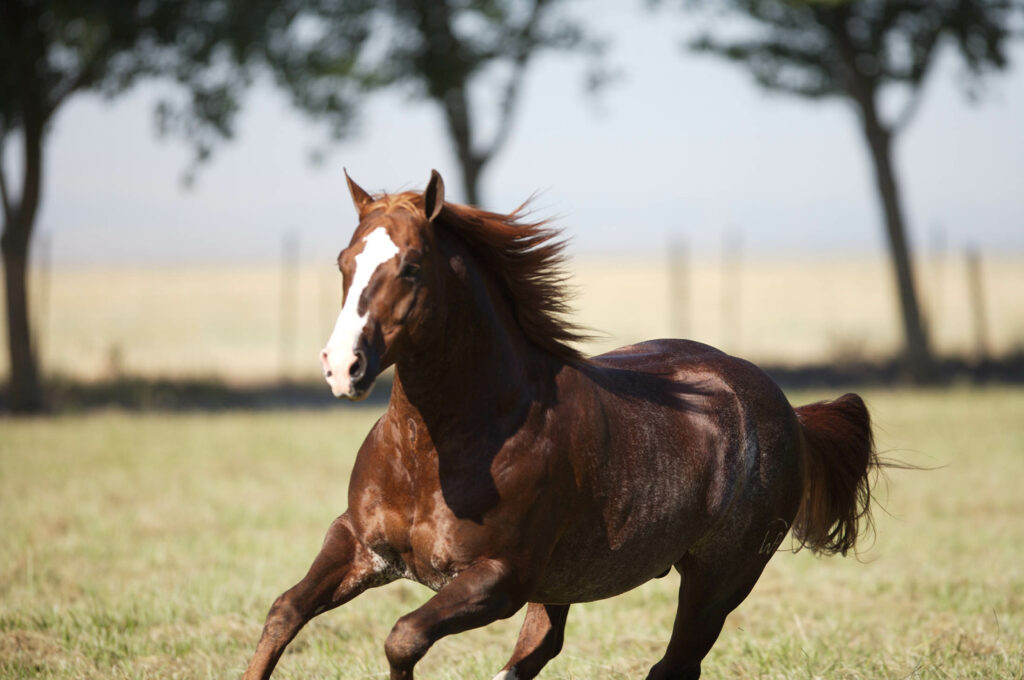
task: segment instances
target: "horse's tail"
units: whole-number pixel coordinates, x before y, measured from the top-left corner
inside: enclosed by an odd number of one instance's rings
[[[875,450],[869,413],[862,399],[850,392],[837,399],[809,404],[795,409],[803,434],[804,479],[801,505],[793,522],[793,533],[801,544],[818,553],[846,555],[855,545],[862,530],[872,528],[871,505],[871,488],[881,464]]]

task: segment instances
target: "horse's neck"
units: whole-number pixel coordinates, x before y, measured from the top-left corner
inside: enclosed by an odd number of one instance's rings
[[[518,414],[536,397],[539,377],[553,365],[553,360],[529,342],[518,327],[512,311],[491,286],[460,286],[458,299],[448,301],[445,328],[436,328],[431,340],[397,361],[393,407],[414,411],[426,425],[456,426],[463,421],[478,428],[481,418],[493,424],[498,420]]]

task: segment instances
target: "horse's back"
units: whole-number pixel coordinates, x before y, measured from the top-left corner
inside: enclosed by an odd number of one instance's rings
[[[728,354],[707,344],[683,339],[656,339],[622,347],[592,358],[594,382],[611,391],[623,393],[648,402],[676,404],[686,410],[687,396],[712,398],[728,395],[737,399],[736,406],[740,408],[757,408],[771,411],[765,415],[792,418],[792,409],[778,385],[760,368],[748,361]],[[645,395],[638,386],[650,389]]]
[[[695,379],[699,376],[687,376],[684,371],[704,370],[716,373],[727,373],[737,371],[740,366],[757,368],[743,360],[732,356],[712,346],[697,341],[682,339],[655,339],[620,347],[591,359],[596,366],[617,370],[626,370],[663,376],[674,375],[682,379]]]
[[[634,370],[649,370],[660,365],[667,359],[696,359],[702,357],[711,357],[728,356],[722,351],[705,343],[684,339],[654,339],[617,348],[606,353],[592,357],[595,363]]]

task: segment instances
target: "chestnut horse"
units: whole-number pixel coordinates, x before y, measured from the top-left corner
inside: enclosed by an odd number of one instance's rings
[[[347,511],[335,520],[305,578],[274,601],[245,679],[268,678],[287,644],[311,618],[347,602],[367,589],[404,577],[426,585],[437,593],[394,625],[384,644],[392,680],[413,678],[413,667],[439,638],[510,617],[526,605],[525,620],[511,657],[495,678],[531,679],[559,652],[570,605],[619,595],[675,568],[681,575],[677,614],[666,652],[647,674],[649,679],[696,678],[729,613],[745,598],[790,529],[799,545],[828,554],[850,551],[869,516],[870,482],[877,467],[867,409],[857,394],[794,409],[768,376],[752,364],[697,342],[655,339],[587,359],[571,346],[583,333],[563,319],[568,308],[559,232],[524,220],[521,211],[503,215],[445,202],[443,181],[435,171],[423,193],[372,196],[347,179],[360,220],[349,246],[337,257],[345,291],[341,312],[320,361],[335,397],[365,398],[382,369],[396,366],[390,403],[361,446],[351,474]]]

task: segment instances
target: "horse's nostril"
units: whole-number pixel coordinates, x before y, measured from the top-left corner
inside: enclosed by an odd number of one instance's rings
[[[366,358],[364,352],[360,351],[355,352],[356,360],[352,365],[349,370],[350,377],[355,380],[359,380],[365,374],[366,366]]]
[[[326,348],[320,352],[320,356],[322,371],[325,378],[329,378],[332,376],[332,372],[329,361],[328,357],[329,353]]]

